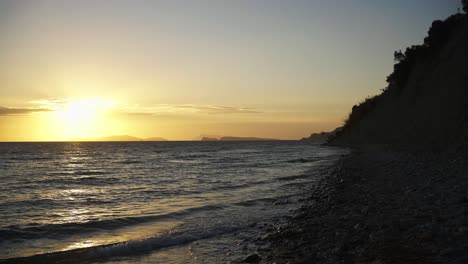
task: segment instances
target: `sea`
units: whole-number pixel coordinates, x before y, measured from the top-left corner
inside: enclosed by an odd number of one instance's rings
[[[300,207],[313,185],[317,183],[347,150],[297,141],[219,142],[194,142],[80,142],[16,143],[0,143],[0,263],[235,263],[255,251],[255,239],[283,223],[292,212]]]

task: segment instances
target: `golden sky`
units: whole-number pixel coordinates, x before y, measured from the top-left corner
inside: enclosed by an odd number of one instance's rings
[[[329,130],[341,125],[350,108],[362,98],[379,92],[385,85],[385,76],[392,71],[393,51],[421,42],[432,20],[445,17],[457,10],[458,1],[417,0],[413,1],[341,1],[337,0],[297,1],[101,1],[8,0],[0,2],[0,141],[56,141],[117,135],[130,135],[138,137],[162,137],[172,140],[191,140],[203,135],[252,136],[285,139],[297,139],[318,131]]]

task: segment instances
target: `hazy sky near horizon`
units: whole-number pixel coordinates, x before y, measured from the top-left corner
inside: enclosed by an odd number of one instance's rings
[[[192,139],[202,134],[268,137],[286,139],[296,139],[318,131],[333,129],[341,124],[353,105],[367,96],[377,94],[385,85],[385,77],[392,71],[394,50],[421,43],[432,21],[455,13],[460,5],[458,0],[371,0],[249,1],[245,0],[227,1],[117,1],[1,0],[0,5],[0,141],[45,140],[61,140],[126,134],[141,137],[162,137],[175,140]]]

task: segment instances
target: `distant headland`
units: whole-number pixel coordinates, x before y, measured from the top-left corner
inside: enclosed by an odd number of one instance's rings
[[[127,135],[114,135],[110,136],[94,138],[82,138],[72,139],[69,141],[86,142],[139,142],[137,141],[146,142],[161,142],[170,141],[162,137],[155,137],[143,138]],[[246,137],[224,136],[204,136],[204,135],[192,141],[280,141],[280,139],[267,138],[251,137]]]
[[[160,137],[141,138],[127,135],[113,135],[111,136],[95,138],[91,138],[73,139],[70,141],[86,141],[84,142],[90,141],[94,142],[105,141],[117,142],[120,141],[124,142],[143,141],[167,141],[167,139]]]
[[[279,139],[266,138],[250,137],[242,137],[226,136],[225,136],[217,138],[218,137],[203,137],[202,136],[201,141],[279,141]]]

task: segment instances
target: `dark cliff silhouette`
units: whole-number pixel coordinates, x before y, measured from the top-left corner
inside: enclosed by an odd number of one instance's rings
[[[335,137],[337,133],[340,133],[342,129],[342,127],[339,127],[334,130],[329,132],[328,132],[312,133],[309,137],[305,138],[302,138],[301,141],[316,143],[325,143],[329,141],[329,139]]]
[[[387,78],[388,85],[381,94],[366,99],[353,107],[344,125],[343,130],[330,139],[331,143],[351,145],[360,144],[388,144],[398,146],[412,146],[420,148],[426,148],[467,147],[468,140],[468,14],[455,14],[443,21],[438,20],[433,22],[422,45],[415,45],[408,48],[404,51],[396,51],[394,70]],[[463,0],[463,8],[466,12],[468,8],[468,0]]]

